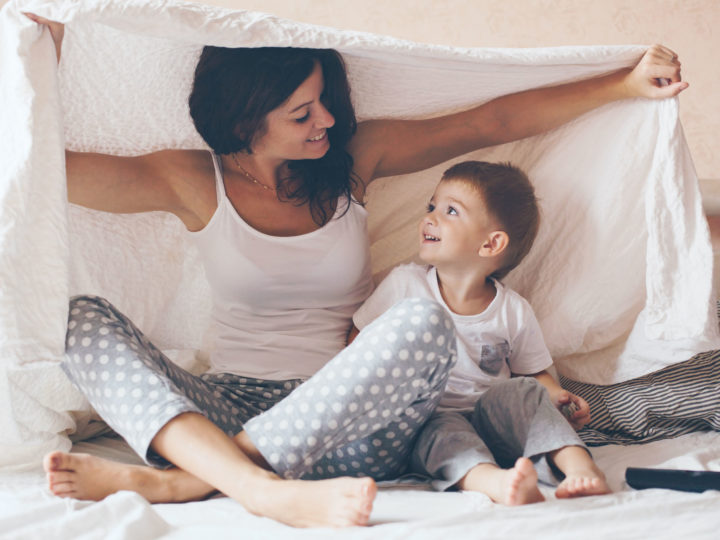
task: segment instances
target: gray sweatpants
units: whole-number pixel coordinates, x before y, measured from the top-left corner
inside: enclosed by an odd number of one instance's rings
[[[493,463],[503,468],[511,468],[519,457],[528,457],[534,462],[540,480],[549,484],[556,484],[559,472],[546,460],[546,454],[566,446],[585,446],[573,428],[552,403],[546,389],[532,377],[516,377],[491,387],[478,400],[473,411],[467,413],[453,412],[437,412],[431,417],[420,434],[411,458],[412,471],[432,478],[433,487],[440,491],[450,488],[463,478],[473,467],[481,463]]]
[[[202,413],[232,437],[243,429],[275,471],[285,477],[313,479],[340,476],[371,476],[379,480],[396,477],[405,471],[410,451],[421,427],[436,408],[455,360],[453,324],[440,305],[428,300],[410,299],[400,302],[362,331],[352,344],[335,356],[311,379],[283,381],[260,380],[229,374],[210,374],[197,377],[176,366],[157,349],[131,321],[101,297],[83,296],[71,300],[64,370],[104,420],[148,463],[162,466],[168,463],[152,451],[150,444],[160,429],[177,415],[188,412]]]

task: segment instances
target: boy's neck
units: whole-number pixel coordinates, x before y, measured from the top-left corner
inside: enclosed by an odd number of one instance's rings
[[[460,271],[455,269],[441,268],[436,267],[439,290],[446,305],[453,312],[459,315],[475,315],[484,312],[496,296],[496,288],[488,273],[481,271],[474,272]]]

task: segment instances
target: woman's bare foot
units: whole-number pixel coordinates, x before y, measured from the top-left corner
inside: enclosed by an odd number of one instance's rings
[[[247,487],[239,498],[247,510],[257,515],[268,517],[295,527],[342,527],[367,525],[377,491],[376,483],[370,478],[354,478],[344,477],[319,481],[283,480],[276,477],[263,486]]]
[[[374,480],[367,478],[354,478],[344,477],[319,481],[281,480],[274,473],[270,472],[271,468],[249,438],[246,432],[242,431],[234,437],[234,442],[252,462],[269,473],[265,474],[259,473],[259,481],[265,485],[250,489],[245,489],[235,497],[252,513],[269,517],[293,526],[302,527],[322,526],[329,527],[364,526],[368,522],[377,490]],[[252,500],[248,500],[248,493],[265,494],[262,498],[256,497]]]
[[[239,483],[235,493],[226,493],[244,505],[247,510],[254,514],[272,518],[292,526],[301,527],[321,526],[330,527],[363,526],[367,524],[377,490],[375,482],[369,478],[341,478],[318,481],[282,480],[269,471],[263,471],[258,475]],[[181,469],[158,470],[149,467],[117,463],[87,454],[55,452],[45,455],[44,464],[49,489],[56,496],[98,501],[118,491],[125,490],[137,492],[151,502],[176,502],[200,500],[215,492],[212,487]]]
[[[46,455],[43,462],[49,489],[56,496],[98,501],[118,491],[125,490],[137,492],[151,502],[177,502],[204,499],[215,491],[212,487],[193,476],[179,469],[158,470],[148,467],[118,463],[87,454],[55,452]]]
[[[545,500],[538,487],[538,477],[533,465],[529,459],[521,457],[516,462],[512,469],[501,469],[494,464],[486,463],[477,465],[458,483],[458,487],[463,490],[476,491],[486,494],[496,503],[512,506],[528,504],[540,502]]]

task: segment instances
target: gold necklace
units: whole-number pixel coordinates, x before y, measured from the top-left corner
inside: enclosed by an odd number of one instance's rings
[[[235,164],[239,169],[242,174],[250,181],[264,189],[269,191],[276,192],[276,188],[267,185],[261,182],[253,175],[246,170],[239,162],[237,158],[236,153],[231,153],[232,157]]]

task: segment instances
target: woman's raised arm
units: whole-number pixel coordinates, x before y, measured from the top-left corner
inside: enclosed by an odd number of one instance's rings
[[[185,203],[191,196],[189,183],[196,180],[193,173],[203,161],[210,163],[206,152],[193,152],[168,150],[140,156],[128,157],[66,151],[66,164],[68,200],[73,203],[97,210],[116,213],[134,213],[152,211],[165,211],[173,213],[182,219],[189,228],[198,227],[202,223],[194,223]]]
[[[70,202],[93,209],[116,213],[131,213],[151,211],[166,211],[176,214],[191,231],[204,226],[203,218],[198,216],[197,208],[203,206],[195,202],[199,199],[197,186],[192,185],[198,175],[192,171],[200,171],[209,164],[207,153],[172,151],[165,151],[134,157],[124,157],[91,153],[66,152],[66,163],[68,198]],[[47,26],[52,36],[59,63],[64,33],[64,24],[48,20],[31,13],[24,13],[28,18],[39,24]]]
[[[60,60],[62,43],[64,35],[64,24],[49,20],[38,16],[32,13],[24,12],[24,14],[31,20],[39,24],[47,26],[50,32],[52,38],[55,45],[58,63]]]
[[[524,138],[555,128],[597,107],[616,100],[635,97],[660,99],[675,96],[687,87],[687,83],[681,81],[680,64],[674,52],[660,45],[653,45],[634,68],[622,70],[603,76],[551,87],[540,88],[500,97],[475,108],[451,115],[416,121],[390,120],[375,120],[362,123],[349,148],[355,159],[356,171],[367,183],[376,178],[412,172],[430,167],[473,150]]]

